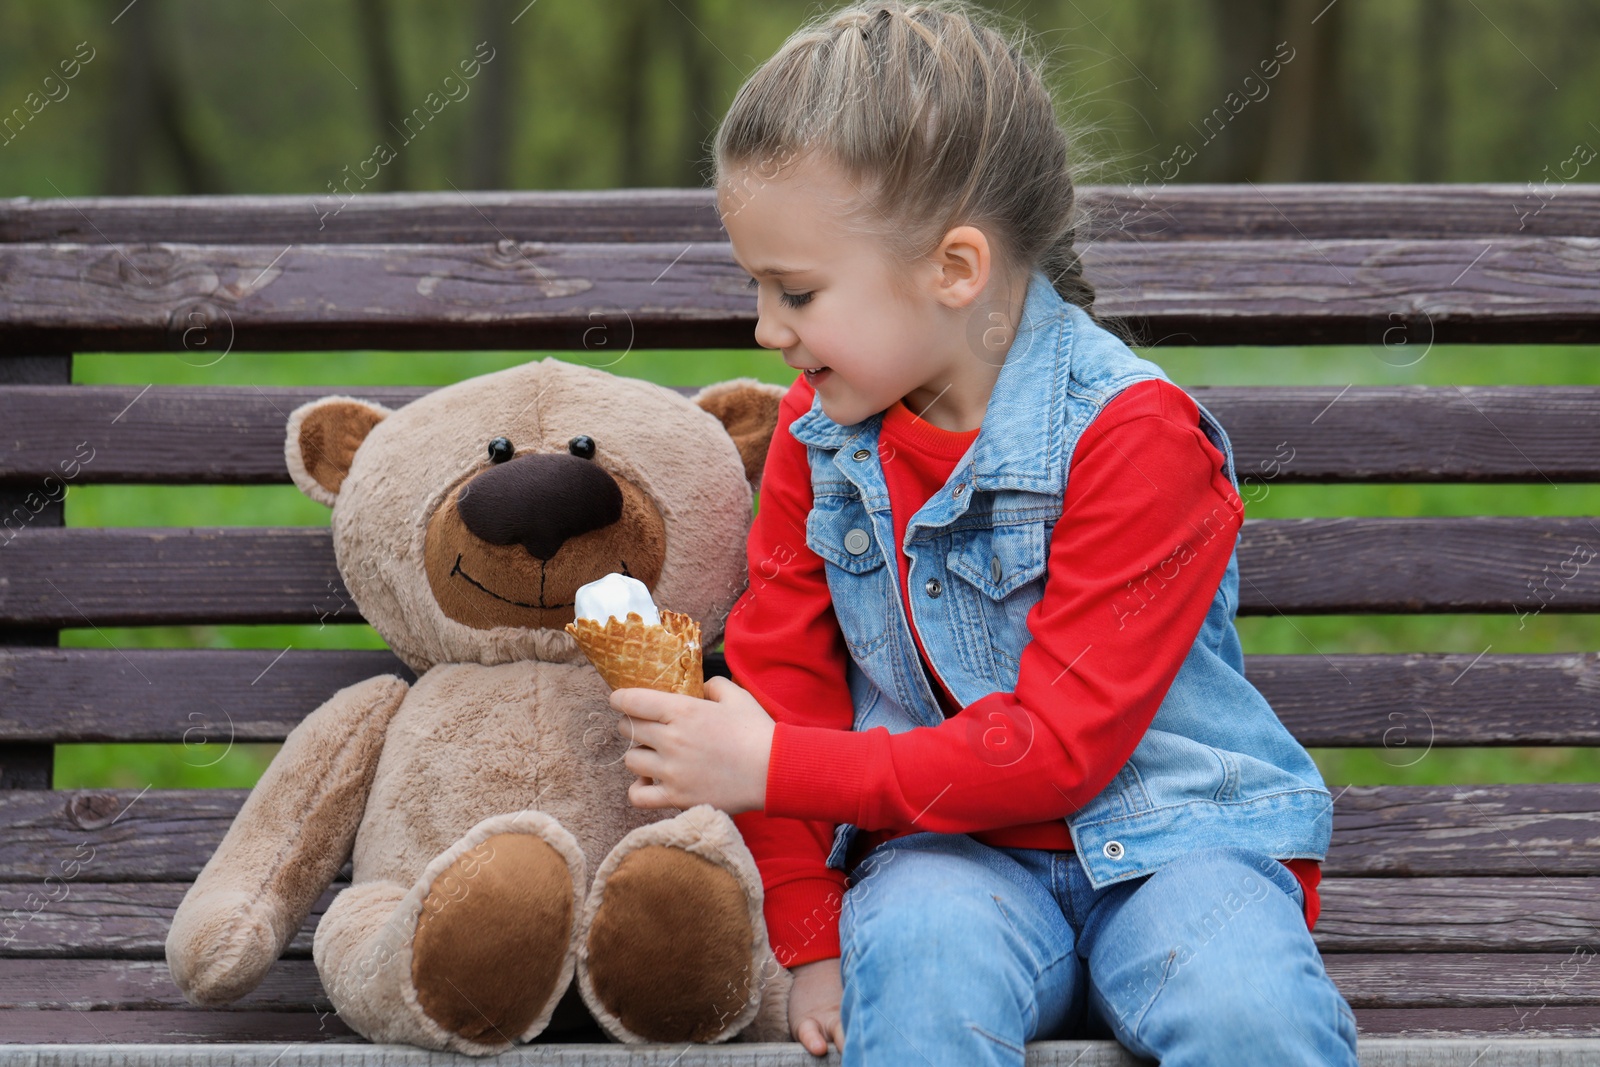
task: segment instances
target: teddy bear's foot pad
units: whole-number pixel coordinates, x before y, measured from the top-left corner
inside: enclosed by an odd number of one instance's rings
[[[588,978],[596,995],[629,1031],[651,1042],[711,1041],[727,1029],[732,1018],[742,1013],[750,997],[750,950],[752,931],[745,892],[731,872],[719,864],[673,846],[648,845],[628,853],[608,876],[601,902],[590,923],[587,946]]]
[[[419,1004],[438,1025],[467,1039],[491,1043],[509,1042],[526,1030],[557,993],[573,923],[575,892],[567,859],[541,837],[522,833],[497,833],[460,855],[434,879],[424,900],[415,931],[412,976]]]

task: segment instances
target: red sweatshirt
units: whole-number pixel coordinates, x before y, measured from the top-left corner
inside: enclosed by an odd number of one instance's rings
[[[749,586],[729,614],[724,643],[730,673],[775,719],[764,810],[733,816],[763,876],[768,936],[778,960],[788,967],[840,955],[837,925],[846,883],[844,872],[825,866],[836,823],[861,826],[850,852],[852,862],[880,841],[918,830],[966,834],[992,846],[1071,850],[1066,818],[1098,794],[1118,772],[1143,736],[1195,639],[1223,574],[1241,521],[1242,501],[1222,470],[1223,456],[1202,433],[1193,399],[1171,383],[1146,380],[1124,389],[1092,422],[1073,453],[1063,513],[1052,529],[1044,595],[1026,617],[1029,630],[1015,691],[990,693],[962,709],[938,678],[912,625],[920,659],[947,721],[894,734],[882,727],[855,733],[845,671],[849,655],[832,608],[822,560],[805,545],[805,521],[813,502],[805,448],[787,428],[811,407],[813,391],[801,375],[785,396],[762,476],[760,504],[748,540]],[[898,401],[885,412],[879,446],[898,546],[911,517],[945,482],[980,430],[953,432],[927,423]],[[1309,858],[1283,861],[1305,889],[1308,929],[1319,912],[1320,863]],[[1182,541],[1194,555],[1173,577],[1151,575]],[[902,601],[910,621],[906,556],[897,552]],[[1221,536],[1205,536],[1225,516]]]

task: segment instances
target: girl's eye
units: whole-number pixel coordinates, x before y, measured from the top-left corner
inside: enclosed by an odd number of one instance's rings
[[[813,293],[793,294],[785,292],[780,292],[780,301],[786,306],[793,308],[798,308],[803,306],[811,300]],[[758,280],[752,277],[747,282],[747,289],[756,289],[760,286]]]

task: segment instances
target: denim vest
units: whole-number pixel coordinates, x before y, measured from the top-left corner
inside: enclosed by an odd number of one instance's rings
[[[1022,321],[1007,353],[978,434],[943,486],[909,519],[904,545],[913,622],[939,677],[963,707],[995,691],[1015,691],[1030,610],[1043,594],[1052,528],[1062,512],[1070,460],[1081,435],[1105,404],[1131,383],[1167,376],[1055,292],[1044,273],[1035,269],[1027,286]],[[1188,850],[1219,845],[1249,846],[1277,858],[1324,858],[1331,839],[1332,799],[1314,762],[1243,673],[1242,649],[1233,619],[1238,605],[1237,541],[1202,627],[1144,736],[1114,779],[1085,806],[1066,817],[1079,860],[1095,888],[1152,872]],[[855,731],[884,726],[892,733],[944,721],[913,639],[900,594],[890,503],[877,446],[883,413],[843,427],[825,416],[816,397],[810,410],[792,422],[788,431],[807,447],[814,503],[806,521],[806,544],[822,559],[835,613],[850,654],[847,671]],[[1238,487],[1230,443],[1220,424],[1200,405],[1201,428],[1225,458],[1227,476]],[[857,826],[838,825],[827,864],[842,869]]]

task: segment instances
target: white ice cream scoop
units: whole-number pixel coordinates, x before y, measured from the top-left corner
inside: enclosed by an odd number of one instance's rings
[[[648,627],[662,624],[659,613],[645,583],[617,571],[579,587],[575,596],[575,616],[593,620],[597,625],[604,626],[609,617],[615,617],[619,623],[626,623],[629,611],[637,612]]]

